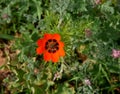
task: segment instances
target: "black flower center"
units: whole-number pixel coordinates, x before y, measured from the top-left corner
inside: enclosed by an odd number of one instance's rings
[[[46,42],[45,47],[45,49],[50,53],[55,53],[58,49],[59,51],[59,44],[56,39],[50,39]]]

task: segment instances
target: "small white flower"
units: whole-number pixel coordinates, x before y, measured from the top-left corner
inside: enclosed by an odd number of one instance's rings
[[[85,85],[91,85],[91,83],[89,79],[85,79],[84,82]]]

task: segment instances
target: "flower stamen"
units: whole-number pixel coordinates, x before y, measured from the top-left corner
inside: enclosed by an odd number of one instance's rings
[[[56,39],[49,39],[45,44],[45,49],[50,53],[54,53],[59,50],[59,44]]]

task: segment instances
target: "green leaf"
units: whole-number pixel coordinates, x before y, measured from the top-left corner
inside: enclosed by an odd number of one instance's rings
[[[15,37],[11,35],[5,34],[0,34],[0,39],[2,39],[13,40]]]

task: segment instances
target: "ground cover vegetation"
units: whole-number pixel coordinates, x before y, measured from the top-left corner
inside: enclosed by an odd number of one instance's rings
[[[0,0],[0,94],[119,94],[120,92],[120,0]]]

